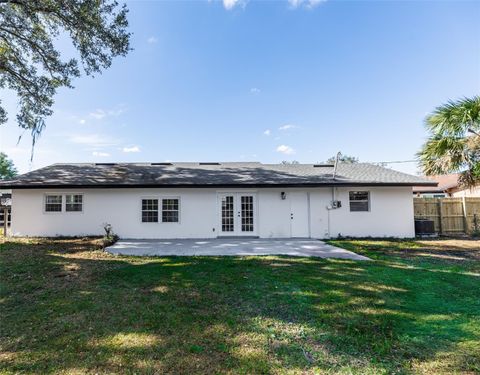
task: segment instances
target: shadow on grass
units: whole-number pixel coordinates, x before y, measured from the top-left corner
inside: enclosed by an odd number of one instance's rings
[[[64,371],[127,372],[213,373],[217,372],[266,373],[279,369],[296,371],[349,370],[356,372],[410,372],[413,361],[431,361],[437,354],[452,351],[461,343],[474,343],[480,340],[478,325],[480,306],[479,278],[471,275],[431,272],[427,269],[394,267],[384,263],[280,257],[224,257],[115,258],[99,252],[86,252],[88,245],[61,243],[54,246],[26,243],[2,249],[1,328],[2,370],[12,372],[59,372]],[[454,356],[455,371],[474,371],[478,369],[479,351],[473,346]]]

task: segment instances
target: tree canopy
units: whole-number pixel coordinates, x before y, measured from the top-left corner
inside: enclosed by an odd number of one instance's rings
[[[449,102],[436,108],[424,121],[430,136],[418,154],[420,166],[426,175],[446,174],[456,172],[461,172],[460,182],[465,186],[474,186],[480,183],[480,96],[471,97]]]
[[[17,171],[12,160],[8,159],[7,155],[5,153],[1,152],[0,153],[0,180],[4,180],[13,178],[17,175]]]
[[[359,161],[360,160],[356,157],[347,155],[340,154],[339,158],[339,162],[346,163],[358,163]],[[335,163],[336,159],[336,156],[333,156],[328,159],[327,159],[326,163],[332,164]]]
[[[0,89],[12,89],[18,97],[19,110],[16,117],[19,127],[31,132],[33,145],[45,126],[45,119],[52,114],[53,99],[59,87],[72,87],[72,78],[80,76],[79,60],[86,75],[93,75],[110,66],[114,57],[126,55],[130,49],[129,42],[130,34],[127,30],[127,9],[125,5],[121,6],[114,0],[0,0]],[[62,36],[68,36],[78,53],[78,58],[62,59],[60,52],[55,46],[55,41]],[[7,122],[7,113],[0,100],[0,124]]]

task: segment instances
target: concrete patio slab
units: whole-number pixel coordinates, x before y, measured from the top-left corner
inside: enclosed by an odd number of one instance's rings
[[[187,239],[183,240],[179,239],[171,240],[129,240],[120,240],[112,246],[106,248],[107,252],[116,255],[143,256],[248,256],[271,255],[283,255],[305,257],[336,258],[358,260],[371,260],[366,257],[347,250],[330,245],[318,240],[304,239],[213,239],[199,240]]]

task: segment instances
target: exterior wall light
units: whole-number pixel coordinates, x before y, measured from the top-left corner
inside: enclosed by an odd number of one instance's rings
[[[281,199],[284,200],[286,199],[286,193],[285,192],[281,192]]]

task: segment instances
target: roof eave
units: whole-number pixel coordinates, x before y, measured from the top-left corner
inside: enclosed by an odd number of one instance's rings
[[[401,187],[426,186],[437,186],[436,182],[376,182],[368,181],[364,182],[332,181],[333,182],[311,183],[246,183],[224,184],[43,184],[29,184],[7,185],[0,185],[1,189],[92,189],[101,189],[132,188],[252,188],[299,187],[321,187],[350,186],[354,187],[359,186]]]

